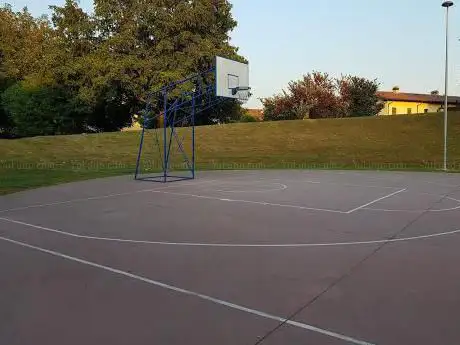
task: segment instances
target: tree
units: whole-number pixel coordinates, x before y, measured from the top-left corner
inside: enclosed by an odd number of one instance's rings
[[[0,11],[0,45],[1,69],[7,78],[17,80],[22,80],[27,76],[34,73],[40,69],[43,57],[46,53],[48,45],[52,42],[52,31],[45,17],[33,18],[26,8],[19,12],[13,12],[10,5],[5,5]]]
[[[237,49],[229,44],[229,33],[237,25],[231,15],[231,6],[227,0],[217,0],[212,2],[208,0],[146,0],[142,1],[120,0],[95,0],[94,15],[90,16],[83,12],[74,0],[67,0],[63,7],[54,6],[52,17],[59,48],[54,52],[65,52],[65,56],[59,58],[53,57],[50,61],[61,61],[60,65],[49,69],[53,71],[53,78],[58,85],[66,85],[78,93],[79,98],[93,107],[94,111],[87,123],[102,130],[117,130],[129,124],[132,114],[138,113],[146,105],[140,99],[147,99],[149,93],[160,88],[165,84],[209,68],[215,55],[221,55],[240,60],[245,60],[237,54]],[[208,118],[202,122],[207,124],[212,113],[208,112],[199,116]],[[194,85],[186,84],[185,88],[190,89]],[[161,109],[153,109],[157,114]]]
[[[264,107],[264,120],[268,121],[277,120],[289,120],[311,118],[311,119],[330,118],[348,117],[355,116],[372,116],[378,114],[382,108],[382,103],[377,96],[378,85],[377,81],[354,76],[347,76],[339,78],[332,78],[328,73],[314,72],[306,75],[301,79],[297,81],[290,82],[287,90],[270,98],[262,99]]]
[[[244,113],[244,111],[240,104],[237,100],[226,100],[218,105],[203,112],[198,114],[196,118],[196,125],[210,125],[218,123],[231,123],[240,121],[240,120]]]
[[[95,14],[87,14],[78,5],[77,0],[66,0],[63,6],[52,6],[51,22],[43,17],[34,19],[26,9],[21,12],[13,12],[8,5],[0,10],[0,77],[10,81],[7,87],[15,84],[4,98],[8,112],[0,112],[0,130],[4,130],[6,123],[20,121],[13,125],[25,135],[39,133],[50,134],[52,129],[61,132],[79,130],[84,131],[87,126],[106,131],[118,130],[130,124],[132,116],[146,105],[140,99],[146,99],[149,93],[170,82],[209,68],[216,54],[243,61],[236,48],[229,44],[229,33],[237,25],[231,14],[231,6],[228,0],[95,0]],[[201,123],[210,123],[214,117],[226,122],[240,117],[241,108],[237,102],[230,102],[200,116]],[[19,108],[32,117],[35,126],[44,126],[43,129],[26,128],[18,111]],[[73,126],[57,125],[69,116],[76,116]],[[42,117],[32,109],[26,109],[25,104],[46,110]],[[194,85],[184,83],[184,89],[190,90]],[[63,106],[49,104],[52,101],[61,101]],[[73,104],[85,111],[72,111]],[[51,120],[51,110],[59,113],[54,113],[55,119]]]
[[[130,106],[131,112],[135,112],[142,106],[137,95],[146,98],[148,93],[158,89],[167,83],[180,79],[200,71],[208,69],[212,64],[215,55],[222,55],[241,60],[237,53],[237,49],[229,44],[229,32],[237,25],[231,15],[231,6],[227,0],[222,0],[214,3],[208,0],[148,0],[135,2],[128,0],[95,0],[95,19],[101,41],[96,52],[89,57],[94,61],[104,61],[104,64],[90,63],[94,90],[107,88],[114,84],[120,85],[120,99]],[[193,85],[187,84],[183,86],[190,89]]]
[[[34,85],[29,82],[22,81],[15,84],[6,90],[2,96],[2,102],[4,110],[13,124],[11,130],[15,136],[28,136],[81,133],[85,126],[85,118],[89,109],[77,99],[66,93],[64,89],[57,87],[46,87],[42,85]]]
[[[264,106],[264,121],[273,121],[290,120],[301,119],[304,115],[300,112],[296,112],[294,108],[295,104],[292,97],[291,97],[284,90],[282,94],[275,95],[272,97],[261,100]]]
[[[28,76],[34,73],[40,68],[42,59],[47,49],[48,44],[52,32],[48,22],[45,18],[33,18],[26,8],[19,12],[13,12],[11,5],[4,5],[0,10],[0,98],[4,91],[17,81],[23,80]],[[12,135],[13,120],[10,115],[0,103],[0,136],[4,137],[8,137]]]
[[[86,111],[85,125],[82,130],[91,129],[101,131],[116,131],[130,124],[130,104],[123,98],[122,87],[119,81],[114,78],[106,83],[96,71],[106,71],[108,61],[102,56],[97,54],[102,43],[96,20],[91,16],[83,11],[75,0],[67,0],[63,6],[50,6],[53,11],[51,16],[54,30],[54,38],[52,46],[43,62],[45,66],[41,74],[42,78],[50,82],[47,86],[57,87],[71,98],[76,99],[90,111]]]
[[[313,119],[335,117],[342,117],[346,115],[346,111],[337,92],[337,85],[335,80],[326,73],[314,72],[304,76],[301,80],[290,82],[287,91],[283,91],[282,94],[262,100],[265,108],[264,113],[264,119],[269,120],[287,120],[309,118]]]
[[[1,101],[1,96],[5,90],[9,88],[14,81],[14,80],[8,78],[5,72],[1,57],[1,51],[0,53],[0,138],[5,137],[9,137],[11,134],[12,121],[11,118],[4,108]]]
[[[375,80],[368,80],[368,79],[356,76],[345,76],[337,80],[340,94],[342,101],[346,108],[347,117],[375,116],[384,108],[384,102],[380,100],[377,94],[379,83]]]
[[[11,136],[12,128],[13,125],[11,117],[5,109],[1,101],[1,97],[4,91],[11,85],[12,81],[8,78],[6,76],[1,70],[1,64],[0,67],[0,138],[7,137]]]

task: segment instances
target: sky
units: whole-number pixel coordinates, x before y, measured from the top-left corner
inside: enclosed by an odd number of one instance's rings
[[[247,58],[250,64],[250,78],[253,95],[246,107],[262,108],[260,98],[269,97],[284,90],[290,81],[300,79],[304,74],[314,71],[326,72],[333,76],[351,74],[378,80],[382,90],[391,90],[393,86],[399,86],[402,92],[427,93],[435,89],[444,94],[445,28],[445,9],[441,7],[442,0],[229,0],[233,5],[233,15],[239,25],[231,34],[231,43],[239,48],[239,53]],[[460,0],[450,11],[450,33],[449,94],[460,95]],[[65,0],[9,0],[14,9],[19,9],[25,6],[36,16],[48,13],[48,5],[61,5]],[[92,11],[92,0],[80,0],[80,7]]]

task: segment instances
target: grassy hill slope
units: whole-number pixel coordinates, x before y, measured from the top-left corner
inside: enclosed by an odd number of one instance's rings
[[[373,169],[397,169],[436,170],[441,167],[443,156],[443,120],[440,114],[435,115],[317,120],[238,124],[197,128],[197,165],[199,169],[298,168]],[[139,140],[139,132],[123,132],[86,135],[39,137],[16,140],[0,140],[0,194],[12,192],[34,187],[88,178],[133,173]],[[460,170],[460,113],[451,113],[449,124],[449,158],[452,170]]]

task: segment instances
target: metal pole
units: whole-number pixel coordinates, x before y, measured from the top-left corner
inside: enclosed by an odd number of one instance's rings
[[[141,134],[140,144],[139,148],[138,155],[136,163],[136,167],[134,179],[137,180],[139,174],[140,168],[140,164],[142,152],[144,140],[145,128],[145,119],[144,121],[143,128]]]
[[[195,94],[193,94],[192,97],[192,179],[196,178],[195,177],[195,103]]]
[[[448,171],[448,89],[449,67],[449,34],[449,8],[454,5],[453,1],[446,1],[441,5],[446,8],[446,42],[445,46],[446,50],[445,61],[445,91],[444,114],[444,163],[443,165],[444,171]]]
[[[174,112],[174,115],[171,121],[168,121],[168,128],[170,125],[171,129],[169,139],[169,145],[167,153],[167,161],[169,165],[170,160],[171,146],[172,148],[174,129],[175,131],[175,119],[177,114],[177,110],[178,108],[177,104],[179,100],[177,98],[176,100],[173,104],[169,109],[173,109],[169,111],[170,113]]]
[[[136,167],[134,179],[137,180],[140,170],[140,166],[142,153],[144,141],[146,122],[147,124],[147,115],[150,114],[150,106],[151,100],[149,99],[144,112],[142,116],[143,123],[142,124],[142,129],[138,154],[136,163]]]
[[[168,94],[166,89],[164,92],[164,103],[163,124],[164,129],[163,133],[164,137],[163,143],[164,147],[163,154],[164,161],[163,178],[165,184],[167,181],[168,164],[167,151],[167,123],[168,101]]]
[[[445,70],[445,92],[444,115],[444,171],[447,171],[447,162],[448,158],[447,156],[448,150],[447,148],[448,142],[447,138],[448,134],[448,73],[448,60],[449,56],[448,51],[449,24],[449,7],[447,7],[446,14],[446,47]]]

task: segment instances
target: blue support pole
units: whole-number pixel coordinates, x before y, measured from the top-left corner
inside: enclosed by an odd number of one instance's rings
[[[136,181],[139,174],[140,162],[143,146],[145,130],[145,115],[144,118],[144,122],[142,131],[141,136],[139,150],[137,158],[135,174],[135,179]]]
[[[186,163],[189,170],[191,171],[191,165],[187,155],[181,141],[176,132],[173,129],[172,134],[176,140],[177,143],[180,151],[182,154],[184,158],[185,163]],[[172,141],[172,137],[171,135],[171,139]]]
[[[169,140],[169,144],[167,154],[167,159],[168,163],[170,159],[170,155],[173,139],[173,133],[175,129],[175,120],[177,112],[177,108],[175,104],[177,103],[177,101],[172,105],[172,109],[171,113],[174,113],[174,115],[172,119],[172,121],[168,121],[168,126],[172,127],[171,128],[171,132]]]
[[[146,117],[149,113],[151,103],[151,99],[149,99],[147,103],[146,110],[143,114],[142,118],[143,118],[142,130],[141,135],[139,149],[136,163],[136,167],[134,179],[137,180],[139,173],[140,167],[140,163],[143,147],[144,140],[145,136],[145,129],[147,121]]]
[[[164,150],[163,149],[164,159],[163,180],[165,184],[167,181],[168,164],[167,149],[167,122],[168,102],[168,94],[166,89],[164,92],[164,105],[163,122],[164,136],[163,140]]]

